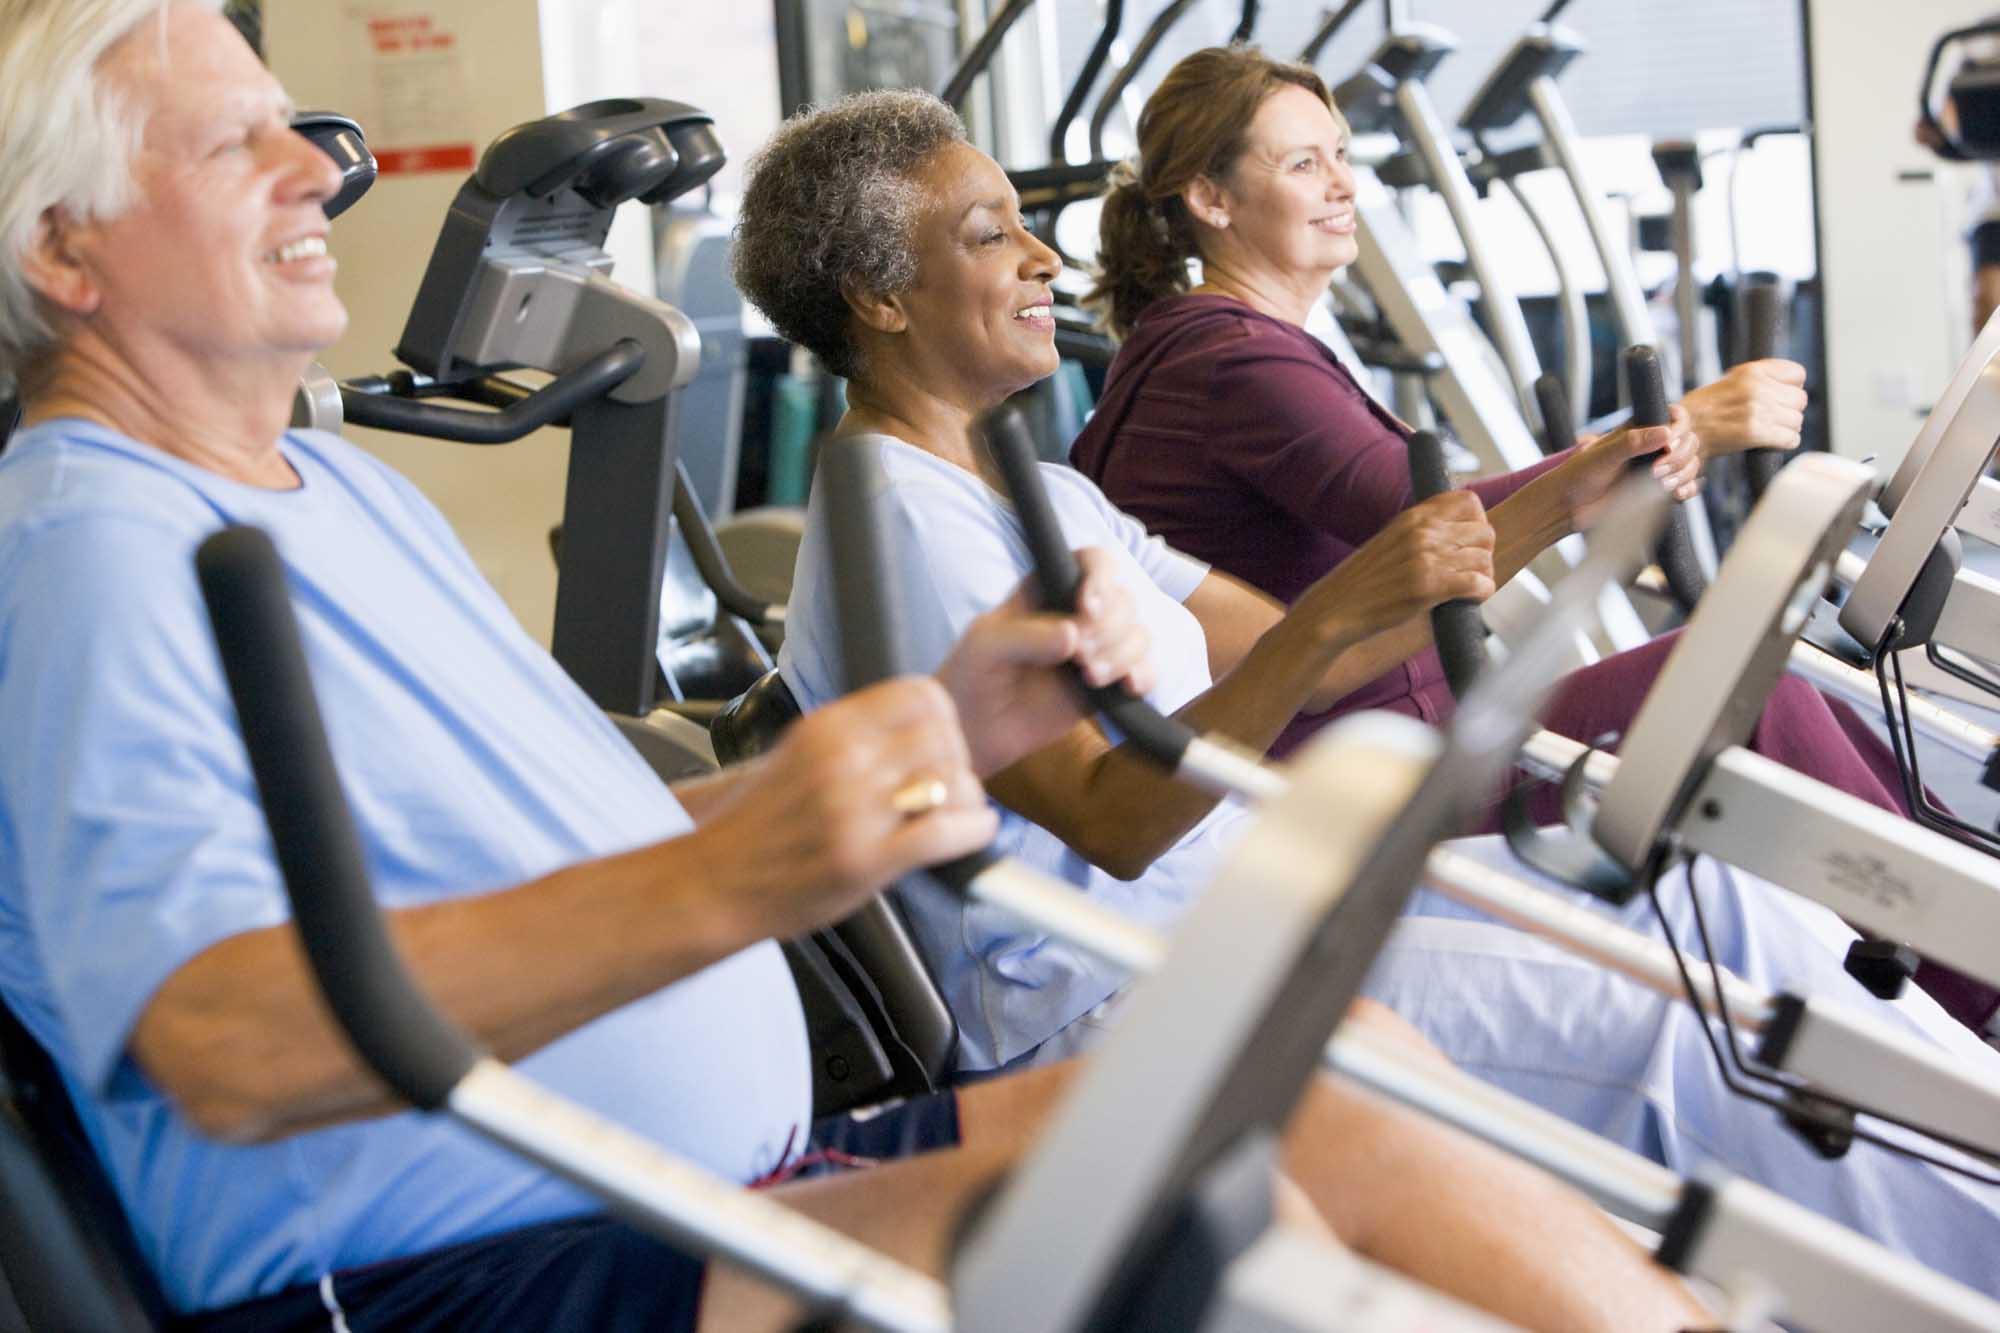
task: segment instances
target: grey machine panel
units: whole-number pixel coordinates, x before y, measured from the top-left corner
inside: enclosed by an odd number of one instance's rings
[[[1674,825],[1711,759],[1725,749],[1748,741],[1810,610],[1825,589],[1838,554],[1853,531],[1874,478],[1865,465],[1824,455],[1807,455],[1785,468],[1745,525],[1716,579],[1698,606],[1625,737],[1618,775],[1603,795],[1592,829],[1595,839],[1626,866],[1636,869],[1647,861],[1663,831]]]
[[[1890,523],[1840,612],[1840,626],[1869,648],[1880,643],[1892,620],[1900,615],[1913,588],[1978,482],[2000,436],[2000,335],[1996,335],[1993,350],[1967,377],[1957,405],[1935,432],[1935,444],[1925,450],[1923,463],[1906,482]],[[1928,422],[1912,457],[1933,433]],[[1946,406],[1943,400],[1931,417],[1935,423]]]

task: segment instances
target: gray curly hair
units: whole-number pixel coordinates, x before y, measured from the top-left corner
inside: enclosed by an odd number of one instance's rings
[[[924,203],[915,178],[942,148],[967,139],[963,123],[949,106],[926,91],[861,92],[794,116],[750,160],[732,259],[735,283],[785,337],[816,354],[832,373],[851,379],[864,369],[849,331],[848,287],[885,294],[906,290],[918,279],[913,237]]]

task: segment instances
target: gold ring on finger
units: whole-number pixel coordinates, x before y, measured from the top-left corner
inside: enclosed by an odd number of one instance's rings
[[[922,774],[912,778],[896,789],[889,798],[890,808],[899,815],[908,818],[926,814],[945,805],[949,796],[948,788],[940,778],[929,774]]]

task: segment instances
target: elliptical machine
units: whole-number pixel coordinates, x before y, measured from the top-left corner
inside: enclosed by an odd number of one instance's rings
[[[694,379],[701,345],[692,321],[676,308],[611,282],[604,244],[616,206],[629,200],[663,204],[704,184],[726,161],[708,114],[673,101],[616,99],[587,104],[510,130],[493,143],[454,201],[395,352],[408,369],[336,384],[325,378],[302,389],[293,424],[335,430],[344,422],[471,444],[508,443],[545,426],[567,424],[574,442],[568,470],[553,646],[556,659],[664,774],[672,778],[710,766],[700,726],[678,724],[658,706],[732,697],[769,666],[753,631],[735,617],[717,615],[686,550],[673,542],[675,392]],[[520,368],[556,377],[534,391],[501,376]],[[485,411],[443,405],[444,398],[484,405]]]
[[[703,185],[726,161],[707,112],[660,98],[593,102],[510,130],[492,144],[453,202],[396,351],[408,369],[341,383],[323,375],[301,387],[293,424],[334,430],[343,422],[473,444],[504,444],[546,426],[569,426],[571,437],[552,655],[667,782],[711,770],[716,756],[706,728],[671,707],[689,698],[725,701],[749,689],[771,666],[750,624],[737,615],[717,615],[699,566],[728,570],[678,464],[674,428],[678,394],[699,368],[700,341],[693,322],[672,305],[613,283],[604,244],[618,203],[664,203]],[[826,1114],[928,1087],[950,1069],[957,1027],[941,1004],[901,1003],[895,1024],[855,956],[902,959],[922,973],[913,944],[893,909],[879,899],[837,927],[785,946],[806,1010],[813,1050],[816,1108]],[[707,599],[667,620],[662,606],[692,585]],[[519,368],[555,376],[532,391],[501,374]]]

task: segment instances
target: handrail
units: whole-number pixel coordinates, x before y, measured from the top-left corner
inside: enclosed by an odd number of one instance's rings
[[[1001,41],[1012,26],[1033,4],[1035,0],[1009,0],[1004,8],[990,20],[986,29],[958,65],[939,93],[940,98],[955,109],[960,109],[975,79],[989,67]]]
[[[1308,65],[1315,64],[1323,50],[1336,33],[1366,0],[1348,0],[1339,10],[1330,14],[1300,52],[1297,62]]]
[[[1093,159],[1104,159],[1103,131],[1121,95],[1134,79],[1167,33],[1182,20],[1198,0],[1170,0],[1148,26],[1128,59],[1115,71],[1093,110],[1089,126],[1090,153]],[[1052,150],[1054,156],[1061,161],[1060,150]]]
[[[1124,0],[1107,0],[1104,20],[1098,35],[1051,128],[1049,147],[1050,160],[1055,164],[1069,161],[1065,145],[1068,130],[1102,69],[1122,23]]]
[[[396,394],[386,379],[368,387],[346,382],[341,387],[343,418],[352,424],[469,444],[497,444],[515,441],[538,429],[562,422],[580,405],[599,399],[640,370],[647,354],[637,342],[623,338],[609,348],[516,401],[491,412],[452,408]]]

